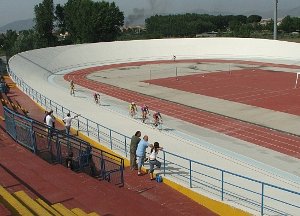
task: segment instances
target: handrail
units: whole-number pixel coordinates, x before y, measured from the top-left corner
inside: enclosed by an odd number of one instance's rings
[[[171,164],[177,166],[181,169],[187,169],[189,174],[184,176],[180,175],[180,178],[184,178],[189,180],[189,187],[193,189],[195,183],[201,186],[204,186],[200,178],[204,176],[205,177],[218,182],[219,186],[212,183],[208,187],[220,192],[221,200],[226,200],[225,195],[239,199],[240,202],[245,202],[251,205],[249,208],[255,208],[254,210],[259,211],[261,215],[266,215],[275,213],[280,215],[285,214],[283,215],[290,214],[277,207],[281,206],[275,204],[280,204],[286,206],[283,208],[294,207],[293,211],[300,211],[300,196],[300,192],[295,191],[255,179],[235,173],[190,159],[164,150],[163,153],[163,173],[165,177],[167,174],[167,166],[170,161],[166,160],[166,156],[172,156],[184,160],[188,162],[188,167],[171,162]],[[129,150],[128,140],[132,139],[130,137],[91,120],[87,119],[86,117],[80,116],[77,120],[77,122],[72,125],[78,130],[86,130],[87,134],[92,136],[104,144],[106,143],[113,151],[115,149],[122,152],[127,157]],[[74,112],[63,106],[58,104],[35,90],[9,70],[9,73],[12,78],[24,92],[47,109],[51,109],[55,108],[55,112],[59,117],[64,117],[65,113],[68,112],[74,114]],[[231,183],[225,180],[225,174],[228,175],[256,183],[261,186],[259,192]],[[276,193],[282,192],[286,197],[288,193],[298,196],[289,198],[295,202],[293,202],[279,199],[283,194],[277,195],[277,198],[265,194],[267,186],[270,189],[275,189],[279,190],[272,193]],[[207,175],[192,169],[196,164],[219,172],[221,177],[213,177],[208,173]],[[240,189],[240,194],[237,194],[224,187],[228,186],[234,187]],[[251,192],[252,196],[256,194],[260,196],[260,200],[258,202],[256,198],[250,199],[245,192]],[[271,203],[267,204],[265,202],[266,198],[276,203],[272,205]],[[295,201],[294,199],[298,199],[299,203]]]

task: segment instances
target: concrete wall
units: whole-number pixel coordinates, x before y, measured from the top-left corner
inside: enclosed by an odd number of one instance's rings
[[[194,39],[173,39],[151,40],[130,41],[87,44],[41,49],[26,52],[19,54],[43,68],[53,72],[56,72],[64,69],[68,69],[121,62],[128,62],[146,60],[155,60],[159,59],[170,60],[174,54],[179,59],[192,59],[196,58],[211,59],[232,59],[255,60],[262,60],[270,62],[275,62],[294,64],[300,64],[300,44],[295,43],[260,39],[224,38],[196,38]],[[12,69],[17,68],[19,64],[19,60],[20,56],[15,56],[10,61],[10,65]]]

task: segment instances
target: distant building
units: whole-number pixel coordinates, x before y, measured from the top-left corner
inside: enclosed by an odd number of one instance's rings
[[[142,26],[139,25],[135,26],[125,26],[121,28],[121,31],[124,32],[133,32],[137,34],[139,34],[144,31],[146,30],[145,26]]]
[[[265,18],[267,19],[262,19],[260,22],[261,25],[265,26],[270,23],[271,23],[273,19],[271,18]],[[283,19],[284,18],[278,18],[277,21],[277,25],[280,25]]]

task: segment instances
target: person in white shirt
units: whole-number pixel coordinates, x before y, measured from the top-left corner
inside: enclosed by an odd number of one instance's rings
[[[73,119],[81,115],[76,115],[73,117],[72,118],[69,112],[67,115],[68,116],[64,118],[63,121],[65,124],[66,134],[69,135],[70,133],[71,124]]]
[[[47,114],[45,118],[45,122],[49,129],[50,136],[52,136],[53,131],[55,123],[55,119],[53,115],[53,110],[50,110]]]
[[[156,167],[159,168],[161,167],[161,162],[158,161],[157,158],[158,151],[164,149],[161,147],[159,147],[159,143],[158,142],[154,142],[154,144],[152,148],[151,149],[151,150],[149,158],[150,169],[149,171],[150,175],[150,179],[152,180],[156,179],[153,177],[154,167],[155,165]]]

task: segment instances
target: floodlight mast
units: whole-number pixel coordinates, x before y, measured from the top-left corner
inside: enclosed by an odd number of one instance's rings
[[[274,12],[274,28],[273,39],[276,40],[277,40],[277,26],[278,12],[278,0],[273,0],[275,1]]]

